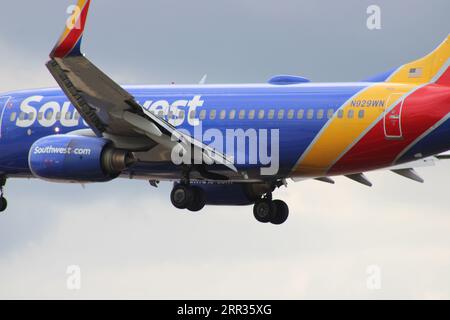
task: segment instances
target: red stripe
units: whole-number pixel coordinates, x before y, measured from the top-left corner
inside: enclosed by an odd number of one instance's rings
[[[449,113],[448,96],[449,92],[436,84],[431,84],[417,90],[408,97],[403,104],[402,123],[403,136],[401,140],[388,140],[385,136],[384,124],[382,119],[354,146],[329,170],[329,174],[341,174],[353,172],[362,172],[392,165],[398,155],[422,134],[442,118]]]
[[[448,67],[446,71],[443,74],[436,82],[438,84],[449,86],[450,86],[450,67]]]
[[[80,28],[73,28],[59,46],[56,47],[51,54],[51,57],[63,58],[70,54],[82,36],[83,34],[87,17],[89,6],[90,1],[88,1],[84,7],[80,15],[79,19],[81,19]]]

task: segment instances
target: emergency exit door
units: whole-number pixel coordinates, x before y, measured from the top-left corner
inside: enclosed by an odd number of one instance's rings
[[[385,106],[384,117],[384,131],[386,139],[403,139],[402,126],[402,115],[404,99],[403,98],[404,93],[394,93],[389,96]]]

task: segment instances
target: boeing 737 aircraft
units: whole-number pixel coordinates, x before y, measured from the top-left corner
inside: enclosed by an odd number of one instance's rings
[[[313,83],[303,77],[284,75],[273,77],[265,84],[233,85],[210,85],[120,86],[101,71],[80,52],[90,0],[80,0],[66,24],[66,28],[50,55],[47,67],[60,88],[17,91],[2,94],[0,98],[0,169],[2,192],[0,210],[5,211],[7,203],[3,195],[3,187],[8,178],[37,178],[54,182],[75,183],[106,182],[116,178],[146,179],[155,187],[161,180],[175,183],[170,198],[175,208],[198,212],[206,205],[222,205],[229,206],[252,205],[255,218],[260,222],[278,224],[285,222],[288,216],[288,206],[282,200],[273,200],[272,193],[290,180],[297,181],[313,179],[334,184],[332,176],[344,176],[368,186],[372,184],[363,173],[373,170],[386,169],[416,181],[424,182],[413,169],[448,157],[444,152],[450,150],[450,34],[434,52],[422,58],[361,82],[351,83]]]

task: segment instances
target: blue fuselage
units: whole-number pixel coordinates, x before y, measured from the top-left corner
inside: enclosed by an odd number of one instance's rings
[[[239,145],[228,146],[228,141],[217,141],[217,133],[227,136],[227,130],[241,129],[245,132],[251,128],[260,139],[262,135],[267,142],[266,156],[270,156],[273,135],[277,135],[279,147],[279,169],[274,176],[286,177],[294,170],[300,158],[337,111],[354,96],[373,83],[325,84],[306,84],[294,85],[269,85],[221,86],[217,85],[195,86],[134,86],[125,87],[143,107],[154,113],[161,115],[179,129],[186,130],[197,139],[201,123],[201,139],[205,144],[220,145],[225,153],[246,158],[244,162],[237,165],[238,169],[251,171],[261,166],[261,159],[252,162],[249,156],[251,145],[245,144],[243,150]],[[57,134],[64,134],[89,128],[60,89],[42,89],[7,93],[0,98],[1,117],[0,128],[0,171],[9,176],[32,176],[28,164],[28,156],[31,145],[37,140],[45,136]],[[175,168],[170,162],[148,161],[136,164],[133,170],[133,177],[143,177],[161,174],[168,178],[175,178],[170,174]],[[434,150],[426,150],[430,153],[450,148],[450,142],[434,141]],[[356,115],[356,121],[365,121],[364,117],[358,120]],[[379,107],[383,108],[384,102],[380,102]],[[402,161],[410,161],[414,159],[408,158]],[[448,123],[443,127],[448,130]],[[379,103],[374,100],[372,104]]]

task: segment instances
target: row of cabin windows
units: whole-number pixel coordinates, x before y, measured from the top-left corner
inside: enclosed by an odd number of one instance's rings
[[[266,112],[266,110],[245,110],[243,109],[238,111],[233,109],[228,112],[225,110],[218,111],[214,109],[209,110],[209,115],[207,110],[204,109],[200,111],[199,118],[201,120],[209,119],[212,120],[218,119],[223,120],[227,119],[232,120],[237,118],[240,120],[249,119],[247,120],[261,119],[259,120],[267,119],[271,120],[275,119],[282,120],[287,118],[291,120],[295,118],[299,120],[305,119],[310,120],[314,119],[321,120],[325,118],[330,119],[334,116],[336,110],[332,109],[327,110],[323,109],[316,110],[312,109],[303,110],[305,109],[296,110],[292,109],[286,111],[283,109],[276,111],[275,109],[271,109]],[[355,110],[348,110],[345,116],[350,119],[355,118]],[[364,118],[365,114],[365,110],[359,110],[356,116],[360,119]],[[337,118],[344,119],[344,110],[340,109],[337,113]],[[185,117],[182,114],[180,118]]]
[[[291,119],[295,118],[299,120],[305,119],[310,120],[314,119],[321,120],[326,116],[330,120],[335,114],[335,109],[320,109],[316,111],[315,109],[307,109],[306,111],[303,109],[298,110],[290,109],[287,112],[283,109],[276,111],[275,109],[271,109],[267,112],[264,110],[246,110],[242,109],[238,111],[234,109],[229,111],[223,110],[218,111],[215,109],[208,110],[204,109],[199,112],[199,119],[202,120],[208,119],[213,120],[218,119],[223,120],[227,119],[234,120],[237,118],[240,120],[249,119],[247,120],[261,119],[259,120],[267,119],[271,120],[276,119],[282,120],[286,118]],[[355,118],[355,110],[349,110],[346,115],[347,118]],[[365,110],[359,110],[356,116],[360,119],[364,118],[365,114]],[[337,118],[344,118],[344,110],[340,109],[337,113]],[[179,110],[178,119],[184,119],[185,115],[185,111]],[[190,119],[195,119],[196,111],[191,111],[189,115]],[[155,114],[162,118],[165,116],[163,111],[160,111]],[[174,116],[170,111],[167,118],[171,119]]]
[[[33,119],[34,115],[33,113],[29,113],[21,112],[17,115],[17,113],[16,112],[12,112],[10,117],[10,121],[14,122],[17,118],[17,116],[19,120],[29,120]],[[44,113],[40,112],[38,114],[38,120],[42,120],[44,119],[48,120],[52,120],[55,113],[51,110],[47,111],[44,116]],[[66,120],[72,120],[72,112],[66,112],[64,116],[65,121]],[[61,112],[57,112],[55,117],[57,121],[60,121],[62,117]],[[73,120],[78,120],[80,119],[80,115],[77,111],[76,113],[75,111]]]
[[[238,111],[234,109],[229,111],[227,115],[227,110],[220,110],[218,113],[216,109],[210,109],[208,119],[213,120],[218,119],[223,120],[227,119],[232,120],[236,119],[236,117],[240,120],[249,119],[247,120],[261,119],[259,120],[267,119],[272,120],[276,118],[279,120],[295,118],[299,120],[305,119],[310,120],[314,119],[321,120],[325,117],[325,110],[320,108],[317,112],[313,109],[307,109],[306,111],[303,109],[297,110],[291,109],[286,112],[284,109],[278,110],[270,109],[266,114],[266,110],[259,110],[257,111],[253,109],[248,111],[243,109]],[[38,115],[38,120],[52,120],[54,114],[52,110],[45,113],[39,112]],[[18,116],[20,120],[28,120],[33,118],[33,113],[20,112]],[[207,117],[207,109],[200,110],[199,119],[204,121]],[[327,119],[331,119],[335,113],[334,109],[328,109],[326,112]],[[351,119],[355,117],[355,111],[351,109],[347,111],[346,117]],[[337,118],[344,119],[344,110],[339,109],[337,113]],[[358,118],[361,119],[365,117],[365,110],[359,110],[357,114]],[[65,120],[72,120],[72,112],[66,112],[64,116]],[[10,119],[13,123],[17,118],[17,112],[12,112]],[[76,111],[74,114],[74,120],[80,120],[80,114]],[[185,115],[184,111],[179,111],[179,119],[184,119]],[[61,112],[56,112],[56,119],[57,121],[61,120]],[[193,110],[189,115],[190,119],[195,119],[195,112]],[[170,112],[168,116],[169,120],[173,116]],[[163,114],[162,112],[157,115],[163,118]]]

